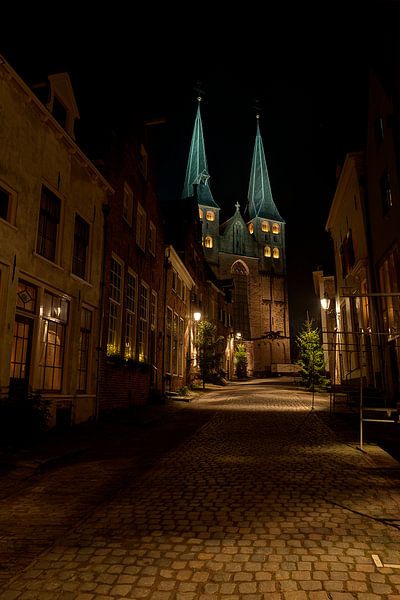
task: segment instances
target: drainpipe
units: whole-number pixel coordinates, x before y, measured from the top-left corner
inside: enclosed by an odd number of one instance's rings
[[[98,345],[96,349],[97,353],[97,362],[96,385],[96,396],[95,419],[98,420],[99,416],[99,400],[100,378],[100,363],[102,350],[104,323],[104,310],[105,312],[104,303],[105,282],[106,264],[106,255],[108,243],[108,217],[110,213],[110,207],[108,203],[103,203],[102,207],[103,217],[103,250],[102,257],[101,280],[100,289],[101,287],[100,300],[100,321],[99,330]]]
[[[162,344],[162,387],[162,396],[165,397],[165,343],[166,321],[167,299],[167,283],[168,271],[170,264],[170,250],[168,245],[165,250],[164,267],[164,316],[163,321]]]

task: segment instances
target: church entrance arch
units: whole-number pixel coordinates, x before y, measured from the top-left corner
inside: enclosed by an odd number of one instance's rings
[[[233,308],[235,333],[240,332],[244,339],[250,339],[251,335],[250,330],[248,299],[248,280],[249,270],[245,262],[239,259],[232,264],[231,271],[233,282]]]

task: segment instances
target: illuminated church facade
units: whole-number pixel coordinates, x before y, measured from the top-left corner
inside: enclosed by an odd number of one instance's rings
[[[240,204],[236,202],[234,214],[226,222],[220,223],[220,207],[214,199],[209,183],[209,175],[206,156],[199,98],[189,155],[182,198],[196,197],[202,226],[202,241],[206,259],[218,279],[230,283],[233,303],[233,335],[245,343],[248,357],[248,374],[255,376],[266,376],[274,372],[279,372],[282,364],[290,363],[289,321],[286,270],[285,237],[285,223],[278,211],[273,199],[260,129],[258,115],[247,202],[246,218],[240,213]]]

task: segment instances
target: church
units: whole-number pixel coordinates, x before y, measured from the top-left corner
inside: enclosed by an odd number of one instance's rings
[[[243,342],[246,346],[248,361],[248,373],[252,376],[265,376],[279,372],[279,366],[290,362],[290,349],[285,244],[285,224],[273,200],[260,128],[259,115],[257,115],[256,133],[245,214],[241,214],[239,201],[235,204],[233,215],[220,224],[220,207],[212,194],[206,156],[199,97],[187,166],[182,198],[196,197],[198,203],[199,215],[202,226],[202,242],[206,259],[219,281],[232,281],[233,329],[235,339]]]

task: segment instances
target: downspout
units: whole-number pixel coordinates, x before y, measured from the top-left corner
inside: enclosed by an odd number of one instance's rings
[[[97,352],[97,365],[96,388],[96,402],[95,419],[98,420],[100,407],[99,404],[100,374],[100,364],[102,348],[104,323],[104,315],[105,311],[104,302],[105,280],[106,266],[106,257],[108,242],[108,217],[110,213],[110,207],[108,203],[103,203],[102,207],[103,217],[103,252],[102,257],[101,280],[100,289],[101,287],[100,302],[100,311],[101,309],[98,343],[96,350]]]
[[[165,398],[165,342],[166,322],[167,300],[167,286],[168,268],[170,263],[169,258],[170,254],[169,247],[166,247],[164,262],[164,314],[163,321],[162,344],[162,397]]]

